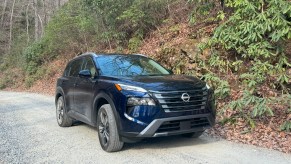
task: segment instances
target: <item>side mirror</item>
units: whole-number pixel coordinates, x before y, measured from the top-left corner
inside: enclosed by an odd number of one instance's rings
[[[79,72],[79,76],[82,77],[90,78],[91,76],[91,72],[88,70],[82,70]]]
[[[168,69],[168,71],[170,74],[174,74],[174,72],[170,69]]]

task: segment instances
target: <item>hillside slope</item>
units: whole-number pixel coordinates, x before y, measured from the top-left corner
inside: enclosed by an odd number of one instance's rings
[[[159,61],[169,68],[173,68],[176,73],[179,73],[180,68],[175,66],[175,61],[181,61],[181,57],[183,59],[187,58],[185,55],[189,57],[196,52],[198,43],[207,40],[208,36],[197,39],[192,39],[191,34],[193,27],[189,26],[187,22],[176,24],[165,24],[159,27],[159,30],[153,31],[144,41],[138,51],[144,54],[148,54],[151,57]],[[236,124],[227,124],[223,125],[219,122],[223,119],[220,115],[217,121],[217,125],[207,133],[215,136],[219,136],[228,140],[260,146],[290,153],[291,151],[291,134],[287,132],[281,131],[277,127],[282,123],[284,119],[290,119],[291,115],[286,115],[283,113],[278,113],[276,117],[260,120],[253,130],[249,130],[247,122],[241,119]],[[51,95],[54,95],[56,79],[61,76],[63,70],[66,64],[70,59],[68,58],[62,58],[52,62],[45,66],[50,70],[43,78],[35,82],[31,88],[26,88],[24,84],[16,88],[7,88],[7,90],[34,92]],[[203,27],[208,32],[212,31],[214,24]],[[208,54],[204,51],[204,56],[200,56],[206,58]],[[74,56],[74,54],[66,55],[67,56]],[[174,28],[176,30],[167,30]],[[223,103],[221,100],[219,103]],[[218,109],[219,112],[222,109]],[[194,63],[193,67],[195,67]]]

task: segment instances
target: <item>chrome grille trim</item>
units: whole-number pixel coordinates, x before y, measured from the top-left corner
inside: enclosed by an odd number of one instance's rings
[[[166,112],[177,112],[194,111],[197,113],[195,114],[200,114],[209,113],[206,108],[208,95],[208,91],[206,87],[204,87],[199,89],[199,88],[193,90],[173,91],[151,91],[151,93],[158,101],[162,109]],[[183,93],[186,93],[190,95],[190,101],[188,102],[183,101],[181,97]]]

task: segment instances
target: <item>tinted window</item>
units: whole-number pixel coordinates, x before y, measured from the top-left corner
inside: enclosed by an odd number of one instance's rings
[[[109,56],[103,55],[105,56],[99,56],[97,59],[98,64],[102,73],[102,75],[113,76],[129,76],[158,75],[166,75],[170,74],[167,70],[153,60],[145,57],[130,55],[127,56],[123,55],[113,55]]]
[[[72,76],[77,77],[81,69],[83,58],[79,59],[78,59],[72,62],[71,65],[71,69],[69,75],[70,76]]]
[[[69,76],[69,75],[71,68],[71,64],[68,64],[64,72],[63,76]]]
[[[96,73],[96,69],[94,64],[91,58],[90,57],[86,57],[85,60],[84,64],[82,69],[85,70],[89,70],[91,72],[92,78],[95,77]]]

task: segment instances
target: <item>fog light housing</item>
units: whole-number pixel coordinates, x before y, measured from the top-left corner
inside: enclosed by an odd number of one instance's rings
[[[155,101],[151,98],[143,98],[133,97],[129,97],[127,101],[127,106],[138,106],[143,105],[154,106],[156,105]]]

